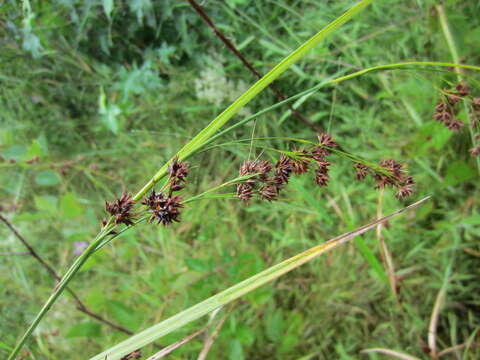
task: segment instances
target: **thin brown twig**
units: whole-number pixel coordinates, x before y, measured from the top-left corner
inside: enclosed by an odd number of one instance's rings
[[[220,331],[227,317],[227,315],[226,315],[221,318],[219,322],[215,328],[212,334],[205,339],[205,342],[200,354],[197,360],[205,360],[215,340],[219,334]]]
[[[22,243],[27,249],[30,255],[36,259],[48,272],[50,275],[58,281],[62,280],[61,279],[60,275],[40,256],[30,244],[18,231],[10,222],[7,218],[0,214],[0,219]],[[77,304],[76,309],[92,318],[93,318],[117,330],[129,335],[133,335],[133,332],[104,318],[88,309],[86,305],[85,305],[74,291],[67,287],[67,290],[73,298]]]
[[[214,33],[235,56],[258,78],[262,78],[262,74],[255,68],[235,46],[217,27],[212,20],[204,10],[201,5],[194,0],[187,0],[200,17],[204,20]],[[310,120],[296,110],[294,108],[291,104],[287,104],[288,107],[292,114],[313,130],[316,131],[322,131],[319,127]],[[287,97],[271,83],[268,87],[273,91],[279,100],[285,100]]]
[[[382,261],[386,270],[392,295],[395,297],[397,303],[400,304],[398,296],[396,279],[394,266],[392,258],[384,239],[382,233],[383,224],[379,224],[376,229],[377,240],[380,246],[380,250]],[[383,207],[384,189],[381,189],[379,196],[377,210],[377,218],[382,218]]]

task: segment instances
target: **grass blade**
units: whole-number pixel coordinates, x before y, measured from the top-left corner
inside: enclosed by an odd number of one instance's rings
[[[106,359],[113,360],[119,359],[123,356],[150,343],[163,336],[207,314],[212,311],[229,303],[237,299],[261,286],[278,278],[288,272],[306,263],[322,254],[339,246],[375,227],[379,224],[399,215],[407,210],[415,208],[430,198],[428,197],[421,200],[395,212],[345,234],[341,235],[294,256],[255,275],[171,317],[139,333],[103,352],[91,358],[91,360],[102,360]]]
[[[310,50],[362,10],[370,4],[373,0],[362,0],[348,10],[325,27],[285,58],[259,80],[219,115],[182,148],[176,154],[180,159],[184,159],[197,150],[240,110],[244,106],[289,68],[306,54]],[[135,195],[134,199],[138,200],[156,183],[165,176],[170,161],[165,164],[143,188]]]

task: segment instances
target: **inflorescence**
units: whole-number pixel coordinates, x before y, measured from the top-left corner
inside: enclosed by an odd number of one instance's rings
[[[331,162],[326,159],[339,146],[329,133],[318,134],[318,144],[309,150],[302,149],[291,152],[287,155],[282,154],[274,167],[267,161],[246,161],[240,166],[239,176],[252,176],[244,182],[237,185],[237,195],[245,204],[257,194],[261,199],[269,201],[277,200],[280,191],[287,185],[291,175],[301,175],[313,168],[314,176],[313,181],[320,187],[327,186],[329,179],[329,170]],[[355,163],[356,174],[357,180],[364,180],[369,173],[377,182],[376,188],[393,187],[397,188],[396,198],[404,198],[410,196],[414,190],[414,181],[407,173],[402,164],[394,160],[382,160],[378,166],[370,167],[362,163]]]
[[[464,82],[460,82],[453,89],[445,89],[441,95],[441,98],[435,107],[434,115],[433,118],[447,127],[450,131],[457,131],[464,127],[465,124],[456,117],[461,110],[460,103],[462,100],[471,105],[470,106],[471,122],[470,126],[474,129],[478,126],[478,119],[480,115],[480,97],[473,97],[469,88]],[[475,145],[475,143],[479,136],[478,132],[473,138],[474,144],[474,147],[470,149],[471,156],[476,156],[480,155],[480,145]]]
[[[181,162],[175,157],[168,168],[169,177],[165,187],[169,191],[161,191],[157,193],[153,189],[149,196],[145,196],[141,204],[147,206],[147,211],[150,213],[149,222],[157,221],[157,223],[167,226],[174,222],[180,222],[181,209],[185,206],[181,203],[182,199],[180,195],[173,195],[184,188],[190,165],[186,162]],[[124,224],[128,226],[133,224],[135,219],[138,215],[132,212],[135,203],[130,195],[123,193],[120,198],[110,203],[106,202],[105,208],[108,213],[114,217],[115,224]],[[107,221],[104,219],[102,222],[105,227]],[[110,233],[115,235],[115,232]]]

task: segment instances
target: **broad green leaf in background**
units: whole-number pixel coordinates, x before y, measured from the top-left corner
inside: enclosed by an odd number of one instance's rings
[[[476,176],[476,171],[466,163],[462,161],[453,162],[448,168],[445,179],[445,184],[448,186],[456,185],[471,179]]]
[[[91,338],[100,337],[101,333],[101,328],[99,324],[98,323],[88,322],[83,322],[77,324],[69,330],[69,331],[66,336],[67,338],[84,337]]]
[[[114,6],[114,0],[102,0],[102,3],[104,11],[108,19],[111,20],[111,14],[113,10]]]
[[[46,170],[40,172],[36,174],[35,178],[35,182],[39,185],[44,186],[53,186],[59,184],[61,179],[60,177],[55,171],[51,170]]]
[[[61,198],[60,203],[60,209],[62,216],[66,219],[72,219],[84,215],[84,208],[82,204],[81,205],[72,193],[67,193]]]

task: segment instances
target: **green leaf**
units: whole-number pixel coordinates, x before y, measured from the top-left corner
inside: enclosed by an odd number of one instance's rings
[[[28,151],[26,147],[22,145],[14,145],[3,151],[2,156],[7,159],[15,159],[13,160],[19,161],[24,158],[27,152]]]
[[[451,164],[448,168],[445,178],[445,185],[450,186],[456,185],[469,180],[476,176],[476,171],[469,166],[469,165],[462,161],[456,161]]]
[[[229,359],[234,360],[240,360],[244,359],[244,356],[241,342],[239,340],[235,339],[236,340],[232,340],[229,345],[230,350],[229,355]]]
[[[101,333],[101,328],[99,324],[98,323],[88,322],[84,322],[82,323],[76,324],[75,326],[70,329],[66,336],[67,338],[84,337],[92,338],[96,338],[100,337]]]
[[[60,182],[61,178],[60,177],[55,171],[51,170],[46,170],[38,173],[35,177],[35,181],[38,185],[45,186],[52,186],[56,185]]]
[[[137,328],[139,325],[139,320],[135,314],[135,311],[131,308],[128,307],[119,301],[113,300],[108,302],[108,310],[111,315],[115,319],[121,324],[126,327],[133,328]]]
[[[34,199],[35,204],[37,209],[41,211],[44,211],[52,214],[57,212],[57,206],[58,198],[54,196],[45,195],[43,196],[35,196]]]
[[[84,214],[84,207],[76,200],[75,196],[71,193],[67,193],[61,198],[60,205],[60,210],[63,217],[67,219],[72,219],[80,216]]]
[[[281,309],[277,309],[274,313],[267,317],[266,324],[266,334],[269,339],[274,342],[278,342],[282,338],[284,330],[284,322],[283,313]]]
[[[112,0],[103,0],[102,3],[104,11],[108,19],[111,20],[111,14],[113,10],[114,6],[114,1]]]
[[[200,272],[205,272],[209,270],[210,268],[209,264],[206,262],[202,260],[193,258],[187,258],[185,261],[185,263],[190,270],[192,270]]]

